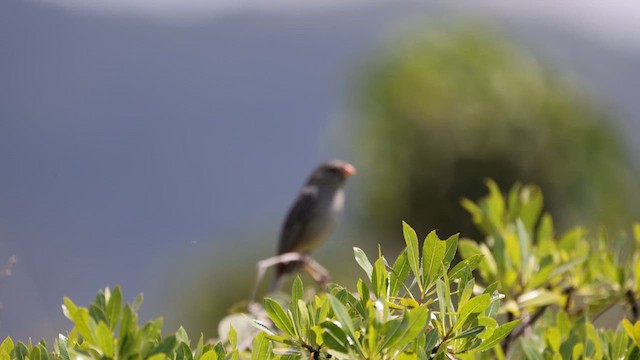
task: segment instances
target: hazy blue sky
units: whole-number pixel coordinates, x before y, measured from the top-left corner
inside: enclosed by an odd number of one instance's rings
[[[586,32],[593,36],[624,46],[640,47],[640,27],[637,20],[640,15],[640,3],[628,0],[616,0],[605,2],[594,0],[570,0],[561,2],[550,0],[516,2],[505,0],[478,1],[460,1],[450,6],[460,11],[495,14],[522,19],[537,19],[541,21],[551,21],[576,30]],[[294,15],[304,13],[342,11],[384,4],[383,0],[329,0],[325,1],[305,0],[275,0],[267,2],[244,0],[98,0],[91,1],[80,0],[40,0],[75,10],[86,10],[104,14],[134,15],[166,21],[190,21],[215,18],[250,11]],[[409,6],[419,7],[425,1],[414,0],[394,2],[394,6],[400,7]]]

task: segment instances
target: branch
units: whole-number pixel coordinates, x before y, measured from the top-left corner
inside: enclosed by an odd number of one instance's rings
[[[310,257],[308,255],[296,252],[290,252],[278,255],[260,261],[256,264],[257,270],[256,281],[250,298],[250,302],[254,302],[258,286],[262,281],[267,269],[274,266],[282,263],[301,262],[304,270],[317,282],[321,285],[324,290],[329,279],[328,271],[321,265]]]
[[[505,354],[506,354],[514,340],[523,334],[526,330],[531,328],[536,321],[543,315],[548,306],[546,304],[545,306],[538,308],[535,313],[531,316],[524,319],[524,320],[517,329],[510,333],[504,341],[503,339],[502,346]]]

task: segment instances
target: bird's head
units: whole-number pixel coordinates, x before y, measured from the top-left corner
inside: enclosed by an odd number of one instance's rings
[[[356,174],[356,170],[354,166],[346,162],[339,160],[333,160],[320,164],[312,174],[308,182],[310,184],[326,184],[343,185],[347,178]]]

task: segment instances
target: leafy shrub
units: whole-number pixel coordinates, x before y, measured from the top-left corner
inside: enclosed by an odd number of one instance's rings
[[[432,230],[420,246],[416,232],[407,224],[402,223],[406,247],[392,263],[380,253],[373,263],[361,249],[354,248],[355,259],[366,275],[352,289],[332,283],[325,292],[317,293],[305,288],[299,277],[294,280],[290,296],[285,299],[264,298],[263,305],[251,304],[247,315],[232,315],[223,322],[229,331],[223,338],[205,342],[202,334],[193,345],[183,327],[168,335],[161,335],[162,319],[138,325],[137,311],[143,299],[139,295],[131,305],[124,304],[120,288],[102,290],[88,308],[78,307],[70,299],[64,298],[63,312],[75,325],[69,333],[59,335],[50,349],[44,341],[26,344],[7,338],[0,345],[0,359],[185,359],[189,360],[236,359],[627,359],[640,358],[640,324],[636,297],[640,290],[640,224],[634,225],[634,238],[629,242],[624,235],[610,238],[603,231],[592,237],[578,227],[556,238],[551,217],[542,213],[543,204],[542,193],[538,187],[515,185],[505,197],[494,182],[488,181],[489,194],[477,203],[465,200],[463,204],[484,236],[483,243],[454,235],[443,240]],[[617,326],[610,328],[595,325],[599,317],[614,305],[624,306],[625,311]],[[461,261],[454,263],[455,252],[460,251]]]
[[[423,230],[437,228],[443,235],[458,232],[465,236],[478,236],[474,227],[457,204],[461,197],[478,198],[484,191],[482,179],[491,178],[502,186],[511,186],[516,180],[540,184],[546,195],[546,210],[553,213],[560,229],[567,229],[576,224],[605,224],[611,228],[622,228],[640,216],[640,195],[637,184],[637,173],[623,139],[613,126],[613,116],[575,82],[566,81],[567,76],[535,58],[497,33],[473,27],[458,29],[428,29],[419,33],[401,37],[373,60],[359,87],[352,105],[355,119],[350,139],[357,151],[359,168],[367,177],[362,179],[360,222],[374,244],[393,239],[401,218]]]

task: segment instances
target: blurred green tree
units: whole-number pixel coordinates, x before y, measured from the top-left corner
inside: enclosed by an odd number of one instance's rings
[[[545,209],[554,214],[561,229],[577,224],[591,226],[606,225],[613,229],[638,218],[640,206],[637,177],[626,148],[609,115],[589,96],[533,57],[528,56],[493,32],[474,27],[447,32],[429,31],[402,38],[373,62],[360,83],[353,104],[358,120],[352,131],[359,173],[363,174],[358,213],[362,227],[376,234],[371,240],[377,243],[396,233],[402,219],[419,227],[420,231],[439,229],[444,237],[461,230],[463,236],[477,236],[470,219],[459,204],[461,198],[477,199],[483,192],[485,178],[492,178],[504,189],[517,181],[538,183],[546,195]]]

